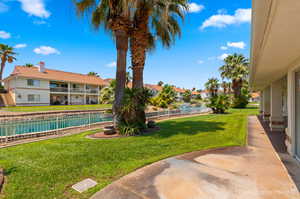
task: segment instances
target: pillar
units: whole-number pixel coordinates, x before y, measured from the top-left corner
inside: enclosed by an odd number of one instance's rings
[[[283,100],[283,95],[282,97],[283,91],[283,83],[281,80],[277,80],[279,81],[272,82],[270,88],[270,100],[271,98],[270,111],[271,116],[270,119],[270,125],[271,131],[284,131],[284,127],[283,108],[282,104]]]
[[[295,122],[296,118],[295,114],[296,116],[295,108],[296,110],[295,93],[296,90],[295,85],[296,82],[295,77],[295,72],[293,71],[289,71],[287,77],[287,96],[288,120],[288,126],[286,130],[286,138],[285,143],[287,147],[287,150],[289,154],[294,155],[295,153],[295,141],[296,135],[295,137],[296,128],[296,124]]]
[[[71,85],[72,84],[68,83],[68,105],[71,105]]]
[[[263,92],[263,120],[267,122],[269,122],[270,116],[270,86],[269,86],[265,88]]]
[[[260,94],[259,110],[260,117],[261,115],[263,118],[263,91],[261,91]]]

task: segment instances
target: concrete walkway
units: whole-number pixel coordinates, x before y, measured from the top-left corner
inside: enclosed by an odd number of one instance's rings
[[[249,124],[248,147],[234,147],[228,148],[194,152],[171,158],[158,162],[138,170],[122,178],[95,194],[91,199],[195,199],[300,199],[299,193],[297,189],[275,151],[257,118],[253,116],[249,118]]]

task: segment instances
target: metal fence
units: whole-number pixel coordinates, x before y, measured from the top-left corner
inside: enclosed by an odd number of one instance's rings
[[[0,121],[0,142],[5,142],[9,138],[31,134],[38,134],[65,129],[77,127],[86,126],[108,122],[112,121],[112,114],[107,114],[102,111],[94,111],[92,112],[88,112],[72,114],[62,115],[63,114],[51,116],[44,115],[40,117],[25,117],[16,119],[4,120]],[[173,110],[166,110],[151,112],[147,112],[146,115],[147,119],[162,117],[172,117],[180,115],[185,115],[202,113],[210,111],[210,109],[203,107],[185,107],[185,108]]]

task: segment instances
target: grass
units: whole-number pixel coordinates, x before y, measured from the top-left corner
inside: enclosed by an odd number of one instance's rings
[[[251,107],[242,110],[238,109],[230,110],[230,114],[218,115],[207,115],[176,119],[159,122],[161,130],[150,135],[106,140],[95,140],[84,138],[95,131],[90,131],[75,135],[51,140],[47,140],[34,143],[25,144],[0,150],[0,166],[4,167],[7,180],[1,198],[14,199],[30,199],[34,198],[45,199],[62,199],[68,198],[77,199],[88,198],[93,194],[112,182],[129,173],[139,168],[162,159],[172,156],[193,151],[220,147],[245,145],[246,139],[247,116],[258,113],[256,107]],[[70,188],[73,184],[89,177],[95,180],[99,183],[95,188],[81,194],[77,193]]]
[[[68,105],[50,106],[33,106],[11,107],[7,107],[0,109],[0,110],[16,112],[32,112],[47,111],[51,111],[70,110],[92,110],[99,109],[110,108],[113,106],[109,104],[98,104],[96,105]]]

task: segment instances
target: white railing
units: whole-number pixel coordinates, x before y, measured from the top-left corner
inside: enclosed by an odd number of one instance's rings
[[[71,128],[99,124],[112,121],[112,114],[107,114],[102,111],[92,111],[90,112],[79,113],[73,114],[75,113],[64,115],[57,115],[53,116],[49,115],[45,115],[37,117],[25,117],[16,119],[4,120],[0,120],[0,142],[6,142],[14,137],[25,137],[29,135],[45,134],[47,132],[51,132]],[[183,115],[187,115],[204,113],[210,111],[210,109],[205,107],[190,107],[190,108],[171,110],[164,110],[152,112],[147,112],[146,115],[147,119],[154,119],[162,117],[171,117]]]

